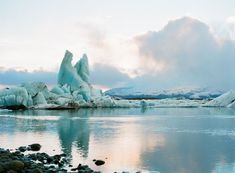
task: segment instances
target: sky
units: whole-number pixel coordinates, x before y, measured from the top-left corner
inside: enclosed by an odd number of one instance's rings
[[[49,0],[0,0],[0,85],[14,85],[22,82],[38,80],[51,84],[56,84],[56,75],[66,49],[74,54],[73,64],[85,53],[88,55],[91,74],[91,83],[106,88],[129,86],[137,86],[143,88],[169,88],[181,86],[204,86],[226,89],[235,89],[234,71],[235,63],[235,14],[234,9],[235,1],[229,0],[145,0],[98,0]]]

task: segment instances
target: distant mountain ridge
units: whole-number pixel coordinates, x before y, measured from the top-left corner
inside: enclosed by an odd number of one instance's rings
[[[201,100],[203,99],[207,99],[209,100],[217,97],[223,94],[225,92],[224,91],[208,88],[200,88],[192,87],[178,88],[162,90],[152,90],[154,89],[149,90],[139,89],[132,87],[124,87],[120,88],[114,88],[107,91],[104,93],[107,95],[124,99],[164,99],[168,98],[183,99],[197,99]]]

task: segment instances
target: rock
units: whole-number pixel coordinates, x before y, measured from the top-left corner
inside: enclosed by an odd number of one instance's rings
[[[39,151],[41,149],[41,145],[36,143],[34,144],[28,145],[30,146],[30,150],[35,151]]]
[[[10,170],[5,173],[17,173],[17,172],[13,170]]]
[[[22,161],[16,160],[14,160],[9,163],[9,168],[12,170],[17,171],[21,171],[24,167],[24,163]]]
[[[17,149],[21,152],[25,152],[27,149],[27,147],[23,146],[22,146]]]
[[[5,170],[1,164],[0,166],[0,173],[6,172],[5,171]]]
[[[105,164],[105,161],[101,160],[96,160],[95,163],[97,166],[101,166],[101,165]]]
[[[51,163],[53,160],[53,158],[52,157],[48,157],[47,159],[47,163]]]
[[[79,169],[77,168],[72,168],[71,171],[75,171]]]
[[[66,154],[59,154],[52,156],[50,156],[46,153],[41,153],[25,154],[25,155],[20,152],[21,151],[12,152],[9,150],[1,149],[0,147],[0,173],[64,173],[68,172],[68,166],[69,162],[67,157]],[[77,168],[73,168],[72,170],[82,173],[99,173],[95,171],[94,171],[87,165],[85,165],[79,164]],[[42,146],[39,144],[31,144],[33,145],[29,145],[29,148],[36,146],[40,148]],[[51,164],[48,164],[47,159],[51,159],[52,160]]]
[[[36,169],[33,169],[31,173],[42,173],[44,172],[40,169],[38,168],[34,168]]]

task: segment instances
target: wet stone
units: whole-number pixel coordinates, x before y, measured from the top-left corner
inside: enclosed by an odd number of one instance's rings
[[[21,152],[25,152],[27,149],[27,147],[23,146],[22,146],[17,149]]]
[[[97,166],[101,166],[101,165],[105,164],[105,161],[101,160],[96,160],[95,163]]]
[[[22,170],[24,167],[24,163],[23,162],[18,160],[15,160],[9,163],[9,167],[11,170],[18,171]]]
[[[33,151],[39,151],[41,149],[41,145],[37,143],[29,145],[30,150]]]

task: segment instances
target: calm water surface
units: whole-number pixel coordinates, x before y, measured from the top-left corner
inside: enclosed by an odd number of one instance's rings
[[[76,111],[28,111],[0,112],[0,147],[5,148],[14,148],[36,142],[42,144],[42,150],[51,154],[55,154],[64,152],[69,155],[71,163],[75,166],[79,163],[88,164],[91,168],[107,173],[118,171],[135,171],[163,173],[231,173],[235,172],[235,109],[223,108],[224,109],[212,108],[158,108],[145,110],[137,109],[83,109]],[[94,165],[92,159],[100,159],[105,160],[106,164],[102,166],[98,167]]]

